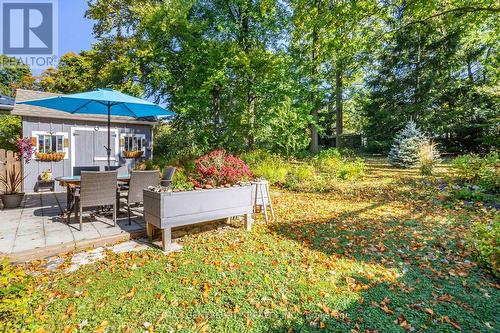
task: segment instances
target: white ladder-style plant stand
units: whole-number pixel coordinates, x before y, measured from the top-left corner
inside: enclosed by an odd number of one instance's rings
[[[266,180],[259,180],[251,182],[254,191],[253,195],[254,205],[254,213],[257,213],[257,207],[260,206],[266,223],[269,222],[268,212],[267,211],[268,205],[270,210],[272,220],[274,220],[275,216],[269,189],[269,182]]]

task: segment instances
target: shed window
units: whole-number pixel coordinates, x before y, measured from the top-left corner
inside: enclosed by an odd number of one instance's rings
[[[65,152],[64,145],[64,136],[62,135],[38,135],[38,141],[37,148],[38,152],[42,153],[59,152]]]
[[[143,134],[136,134],[122,133],[121,136],[121,147],[122,151],[145,151],[147,143],[146,140],[146,136]]]
[[[128,151],[135,151],[142,150],[143,148],[143,144],[142,139],[141,137],[131,136],[126,136],[125,139],[125,150]]]

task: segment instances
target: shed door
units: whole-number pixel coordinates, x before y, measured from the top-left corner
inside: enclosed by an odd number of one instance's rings
[[[107,154],[106,150],[107,142],[107,131],[93,130],[74,130],[74,141],[75,157],[74,166],[101,166],[102,171],[107,164]],[[116,143],[117,137],[115,131],[111,131],[111,165],[115,165],[115,160],[117,152],[116,149]]]

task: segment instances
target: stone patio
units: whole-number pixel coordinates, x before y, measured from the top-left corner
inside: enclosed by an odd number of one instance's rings
[[[133,238],[142,237],[145,233],[145,226],[142,216],[142,212],[138,210],[133,211],[132,225],[128,225],[128,218],[126,213],[118,214],[117,226],[113,228],[113,223],[110,214],[99,213],[91,217],[89,213],[84,213],[83,231],[78,230],[79,225],[72,214],[71,224],[67,225],[62,213],[66,206],[66,193],[41,193],[26,195],[21,207],[17,209],[0,211],[0,257],[7,257],[14,261],[22,261],[42,258],[75,250],[108,245]]]

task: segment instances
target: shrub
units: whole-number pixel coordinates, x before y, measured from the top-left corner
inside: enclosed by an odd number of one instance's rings
[[[364,160],[357,158],[351,161],[343,161],[339,166],[337,173],[337,177],[344,180],[349,180],[358,178],[362,177],[365,173],[366,167]]]
[[[364,175],[366,167],[364,162],[361,158],[349,159],[342,157],[351,152],[344,152],[334,149],[330,149],[325,151],[321,152],[312,159],[313,164],[319,173],[323,173],[330,177],[339,178],[344,180],[357,178]]]
[[[425,141],[420,145],[419,150],[419,165],[421,174],[428,176],[432,175],[435,165],[440,162],[440,155],[437,146],[434,142],[429,141]]]
[[[254,175],[257,177],[266,179],[271,185],[280,184],[285,184],[287,177],[291,167],[281,156],[262,151],[257,150],[241,155],[242,159],[249,165]]]
[[[33,322],[29,310],[29,283],[28,278],[21,268],[11,265],[6,261],[2,261],[0,264],[0,331],[5,332],[17,332],[19,327],[24,327]]]
[[[134,169],[137,170],[143,171],[152,170],[161,170],[161,168],[155,161],[151,160],[145,160],[135,165]]]
[[[22,124],[21,117],[17,116],[4,115],[0,115],[0,148],[8,150],[16,151],[16,140],[21,136],[22,132]]]
[[[471,233],[468,239],[468,242],[479,263],[490,269],[495,276],[500,277],[500,268],[498,262],[500,255],[500,246],[499,242],[500,238],[500,219],[496,219],[489,224],[478,222],[474,224],[471,229]]]
[[[174,177],[172,181],[172,186],[171,186],[173,190],[188,190],[193,188],[193,183],[189,178],[185,170],[181,167],[177,167],[176,170]]]
[[[419,159],[419,152],[420,146],[425,139],[424,135],[419,130],[414,122],[411,121],[407,123],[406,127],[396,134],[395,138],[388,155],[388,162],[393,166],[405,168],[414,167],[418,165]]]
[[[498,152],[492,152],[483,158],[477,155],[473,154],[464,155],[459,157],[454,160],[453,165],[456,171],[458,179],[466,183],[479,186],[489,192],[496,193],[500,193],[500,158]]]
[[[193,174],[195,186],[199,187],[214,186],[220,186],[230,184],[236,184],[237,182],[249,180],[252,176],[250,169],[246,163],[240,159],[232,155],[228,154],[223,150],[216,150],[199,158],[196,162],[196,168],[194,174]]]

